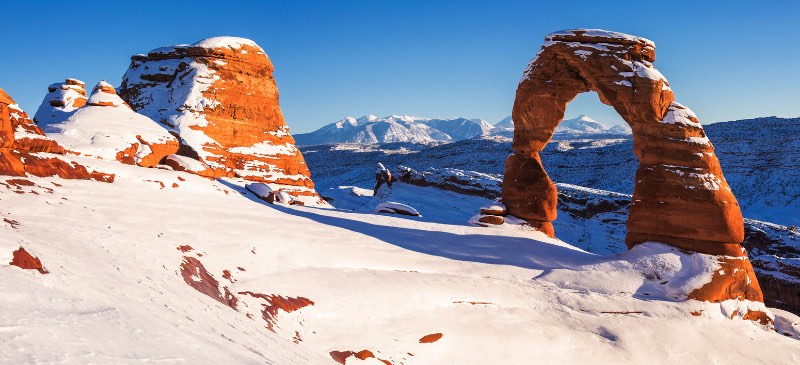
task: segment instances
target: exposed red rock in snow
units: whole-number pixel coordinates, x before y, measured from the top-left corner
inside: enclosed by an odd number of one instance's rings
[[[87,101],[87,104],[91,106],[99,106],[122,107],[130,108],[130,106],[121,99],[117,94],[115,88],[104,80],[102,80],[94,87],[91,95]]]
[[[0,88],[0,175],[21,176],[28,174],[36,176],[57,176],[67,179],[90,179],[107,182],[113,182],[114,175],[91,171],[77,163],[57,155],[65,154],[65,149],[50,138],[47,138],[41,129],[35,125],[6,92]]]
[[[745,320],[749,320],[758,322],[763,325],[767,325],[773,323],[773,319],[766,313],[762,311],[750,310],[741,317]],[[735,314],[731,316],[731,320],[737,315]]]
[[[203,163],[193,158],[176,154],[171,154],[164,159],[164,164],[168,165],[175,171],[182,171],[192,173],[201,176],[211,178],[215,175],[213,170]]]
[[[185,253],[193,250],[193,247],[189,245],[182,245],[177,247],[178,250]]]
[[[189,286],[231,308],[236,309],[238,298],[230,292],[227,287],[220,288],[219,283],[205,268],[201,262],[194,257],[184,256],[183,261],[180,267],[182,276],[184,280]]]
[[[730,299],[751,300],[749,301],[764,302],[763,295],[750,261],[747,257],[736,257],[720,256],[718,259],[720,267],[719,270],[715,271],[710,282],[690,293],[689,298],[703,301],[720,302]],[[752,314],[751,316],[759,316],[756,314]]]
[[[182,151],[182,155],[194,157],[206,164],[215,176],[237,176],[248,180],[286,186],[285,190],[296,197],[307,197],[310,202],[317,202],[318,198],[302,155],[296,147],[285,123],[278,101],[279,95],[273,74],[273,65],[262,49],[252,41],[233,37],[219,37],[203,40],[190,45],[157,48],[146,55],[133,56],[131,64],[123,79],[120,94],[135,110],[173,128],[190,151]]]
[[[18,221],[7,218],[3,218],[3,221],[15,229],[19,226],[20,223]]]
[[[82,107],[87,103],[87,94],[84,82],[73,78],[68,78],[62,83],[54,83],[48,87],[48,92],[39,107],[33,119],[37,123],[50,123],[57,120],[62,120],[66,118],[70,112]]]
[[[232,277],[232,273],[229,271],[231,270],[223,270],[222,278],[226,279],[232,283],[236,281]]]
[[[279,295],[255,293],[250,291],[237,292],[241,295],[248,295],[255,298],[259,298],[265,300],[267,303],[263,304],[262,317],[267,322],[267,328],[273,331],[276,319],[279,311],[283,311],[289,313],[296,311],[310,305],[314,305],[314,302],[307,298],[301,297],[284,297]]]
[[[507,160],[503,188],[503,200],[509,214],[528,220],[533,226],[552,234],[552,222],[556,217],[557,190],[544,169],[539,153],[551,138],[555,129],[563,118],[566,106],[578,93],[596,91],[602,102],[613,107],[632,128],[635,154],[640,164],[636,174],[633,198],[627,227],[629,232],[626,241],[629,247],[648,241],[662,242],[689,251],[740,258],[748,256],[740,245],[744,237],[743,219],[737,201],[724,177],[713,147],[697,118],[692,111],[676,102],[668,81],[652,66],[655,59],[655,45],[647,39],[601,30],[567,30],[548,35],[541,50],[528,66],[518,87],[512,115],[515,125],[513,147],[514,153]],[[747,259],[725,263],[738,266],[740,274],[734,277],[715,277],[711,284],[692,294],[693,298],[712,301],[737,298],[762,301],[761,291]]]
[[[36,270],[42,274],[47,274],[48,272],[43,266],[39,258],[28,253],[22,246],[17,249],[13,253],[12,261],[8,264],[15,266],[28,270]]]
[[[357,352],[351,351],[332,351],[328,354],[337,362],[342,365],[346,364],[347,359],[351,356],[361,360],[365,360],[371,358],[373,358],[382,362],[387,365],[393,365],[393,363],[388,360],[380,359],[375,356],[371,351],[365,349]]]
[[[443,337],[443,333],[432,333],[434,334],[429,334],[424,336],[420,338],[419,343],[432,343],[437,341]]]
[[[68,78],[64,84],[54,84],[49,87],[50,92],[46,95],[36,115],[37,123],[54,139],[73,152],[83,155],[147,167],[153,167],[161,163],[166,156],[177,152],[180,148],[179,140],[163,127],[145,116],[134,112],[117,94],[113,86],[103,80],[96,85],[87,100],[83,82]]]

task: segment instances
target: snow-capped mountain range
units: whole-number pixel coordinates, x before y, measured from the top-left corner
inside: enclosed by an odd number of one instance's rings
[[[313,132],[293,135],[298,145],[339,144],[347,143],[356,144],[393,143],[402,142],[421,143],[452,142],[490,135],[513,136],[513,121],[508,117],[493,125],[482,119],[457,118],[449,119],[424,118],[405,115],[393,115],[381,118],[373,115],[369,115],[358,118],[348,117],[325,126]],[[623,135],[630,134],[630,129],[626,126],[618,125],[609,127],[582,114],[577,118],[564,120],[555,131],[557,139],[566,137],[608,135]]]
[[[591,118],[586,115],[581,115],[576,118],[563,120],[556,128],[554,132],[554,139],[562,139],[566,138],[592,136],[592,137],[618,135],[627,135],[631,134],[631,130],[629,126],[625,125],[618,125],[608,126]],[[513,137],[514,123],[512,117],[507,117],[495,124],[491,134],[512,138]]]
[[[347,143],[367,144],[374,143],[410,142],[418,143],[447,142],[472,138],[477,136],[486,135],[493,129],[492,125],[481,119],[468,119],[464,118],[446,119],[437,119],[423,118],[404,115],[393,115],[382,118],[373,115],[369,115],[358,118],[347,117],[339,121],[325,126],[314,132],[293,135],[298,144],[305,145]]]

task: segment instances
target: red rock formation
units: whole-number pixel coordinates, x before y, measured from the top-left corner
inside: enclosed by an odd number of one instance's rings
[[[190,286],[200,292],[235,310],[239,299],[229,291],[228,287],[220,288],[219,283],[205,268],[199,260],[193,257],[188,256],[184,256],[180,269],[181,274],[185,282]]]
[[[42,274],[47,274],[48,272],[43,266],[41,262],[37,257],[32,255],[26,251],[22,246],[17,249],[13,253],[12,261],[8,264],[15,266],[28,270],[36,270]]]
[[[556,217],[557,190],[544,169],[539,153],[552,137],[554,130],[563,118],[566,106],[578,93],[596,91],[602,102],[613,107],[632,128],[635,154],[640,163],[636,176],[626,241],[629,247],[648,241],[662,242],[689,251],[737,258],[723,263],[738,268],[737,275],[717,278],[690,297],[695,299],[717,301],[736,298],[762,302],[761,292],[746,253],[739,244],[743,241],[743,220],[739,206],[724,177],[713,147],[697,118],[689,109],[677,103],[667,81],[653,66],[655,59],[655,45],[647,39],[601,30],[567,30],[548,35],[540,52],[530,63],[518,87],[512,117],[515,122],[513,154],[508,158],[503,186],[503,201],[509,214],[525,219],[533,226],[553,235],[552,222]]]
[[[240,38],[220,37],[203,40],[190,46],[162,47],[144,55],[133,56],[131,64],[123,79],[120,94],[135,110],[173,128],[188,149],[180,153],[197,159],[209,166],[215,177],[236,176],[252,181],[269,183],[311,203],[321,203],[313,187],[309,171],[286,126],[278,101],[278,91],[273,75],[273,65],[262,49],[252,41]]]
[[[46,137],[40,128],[36,126],[5,91],[0,88],[0,175],[21,176],[28,174],[41,177],[56,176],[67,179],[89,179],[107,182],[113,182],[114,175],[106,174],[88,170],[83,166],[73,161],[69,161],[60,155],[65,153],[65,149],[54,141]]]
[[[33,120],[37,123],[50,123],[63,120],[73,111],[84,106],[87,101],[87,95],[84,82],[76,79],[67,78],[64,83],[54,83],[48,87],[48,92],[36,113]]]
[[[109,160],[116,160],[123,163],[148,167],[153,167],[161,163],[165,157],[179,151],[179,141],[162,126],[143,115],[134,112],[116,93],[115,89],[105,81],[101,81],[94,88],[84,107],[80,108],[63,109],[61,114],[49,113],[60,109],[49,106],[48,102],[53,93],[47,94],[37,115],[48,115],[47,119],[37,122],[48,134],[72,151],[84,155]]]
[[[99,106],[122,107],[130,109],[130,106],[121,99],[117,94],[115,88],[104,80],[101,80],[93,89],[92,94],[86,103],[91,106]]]

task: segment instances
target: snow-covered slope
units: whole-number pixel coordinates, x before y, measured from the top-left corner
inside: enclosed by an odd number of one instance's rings
[[[658,244],[643,244],[625,255],[594,255],[535,232],[474,227],[463,224],[469,210],[490,200],[399,183],[390,197],[419,209],[422,218],[267,204],[242,188],[243,179],[208,180],[189,174],[76,157],[81,163],[118,175],[113,184],[49,178],[28,178],[34,185],[23,184],[21,194],[0,187],[0,200],[14,211],[3,211],[0,250],[4,256],[21,246],[40,258],[49,274],[23,270],[0,262],[0,363],[222,363],[335,364],[335,358],[347,363],[434,364],[528,363],[532,358],[545,363],[640,363],[713,362],[796,363],[800,357],[800,342],[796,342],[798,317],[776,310],[776,332],[746,320],[728,318],[734,308],[726,304],[675,301],[673,297],[693,287],[714,269],[702,255],[687,255]],[[370,191],[340,189],[353,205],[370,200]]]
[[[171,135],[160,125],[146,116],[137,113],[126,107],[112,107],[88,105],[69,114],[65,120],[48,123],[39,123],[40,127],[52,138],[69,149],[86,155],[113,161],[117,159],[118,154],[132,146],[138,146],[138,150],[134,150],[137,161],[153,152],[142,141],[150,143],[165,144],[170,142],[177,145],[177,139]]]
[[[373,115],[356,118],[348,117],[325,126],[314,132],[294,135],[296,142],[301,145],[348,143],[368,144],[373,143],[410,142],[416,143],[439,142],[468,139],[489,134],[494,127],[481,119],[467,119],[463,118],[447,119],[435,119],[393,115],[381,119]]]
[[[589,137],[593,138],[602,136],[609,137],[615,135],[631,135],[630,127],[626,125],[619,125],[607,126],[585,115],[581,115],[576,118],[563,120],[555,130],[553,139],[565,139],[583,137]],[[495,124],[491,134],[511,138],[513,137],[514,123],[510,116]]]

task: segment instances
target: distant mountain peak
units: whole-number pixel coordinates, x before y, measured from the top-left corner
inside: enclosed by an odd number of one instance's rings
[[[299,134],[294,136],[297,143],[306,145],[321,144],[356,143],[366,144],[375,143],[409,142],[416,143],[445,142],[468,139],[480,136],[489,135],[494,127],[482,119],[454,118],[426,118],[408,115],[400,115],[394,114],[382,118],[372,115],[366,115],[359,118],[347,117],[339,121],[327,125],[311,133]]]

